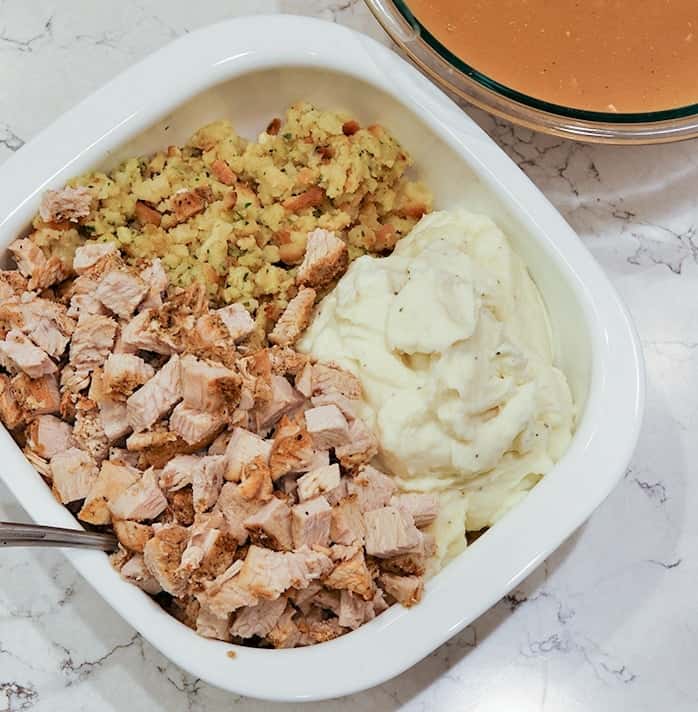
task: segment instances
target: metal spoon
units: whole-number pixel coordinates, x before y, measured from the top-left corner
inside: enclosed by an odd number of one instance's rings
[[[85,549],[96,549],[106,551],[116,551],[118,543],[116,537],[109,533],[99,533],[45,526],[30,524],[0,522],[0,547],[29,546],[67,547]]]

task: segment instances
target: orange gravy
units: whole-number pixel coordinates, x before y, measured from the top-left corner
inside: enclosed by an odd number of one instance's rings
[[[510,88],[544,101],[585,110],[608,112],[643,112],[667,109],[698,103],[698,0],[409,0],[407,4],[417,19],[449,50],[479,72]]]

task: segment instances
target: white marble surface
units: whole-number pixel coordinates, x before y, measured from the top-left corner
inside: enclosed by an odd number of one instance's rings
[[[473,115],[565,215],[626,299],[642,337],[648,368],[647,414],[640,445],[624,480],[584,527],[510,596],[412,670],[374,690],[338,701],[307,706],[323,710],[407,710],[612,712],[698,709],[698,599],[695,594],[698,571],[698,482],[693,481],[698,447],[698,142],[651,148],[590,147],[533,134],[473,111]],[[270,709],[274,706],[231,696],[186,675],[147,644],[92,592],[58,553],[12,550],[0,555],[0,712],[31,710],[38,712],[136,710],[179,712]],[[118,3],[87,0],[0,0],[0,161],[68,107],[128,64],[183,32],[241,12],[272,10],[277,4],[287,11],[333,19],[381,38],[381,32],[359,0],[269,2],[234,0],[197,0],[194,4],[164,0],[122,0]],[[25,519],[7,491],[0,486],[0,519]]]

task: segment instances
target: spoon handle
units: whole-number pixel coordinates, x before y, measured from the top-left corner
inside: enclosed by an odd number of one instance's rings
[[[64,547],[113,551],[117,549],[118,543],[114,535],[106,533],[91,532],[30,524],[0,522],[0,547],[31,546]]]

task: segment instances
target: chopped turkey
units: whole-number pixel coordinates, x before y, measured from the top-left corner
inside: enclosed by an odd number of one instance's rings
[[[135,354],[123,353],[110,353],[105,362],[103,370],[103,387],[105,392],[118,399],[122,399],[131,395],[136,388],[144,384],[156,374],[153,367]]]
[[[297,341],[310,322],[317,293],[311,288],[301,288],[298,293],[289,303],[269,335],[269,341],[274,344],[285,346],[290,346]]]
[[[98,475],[96,463],[88,453],[78,448],[72,447],[53,456],[50,461],[53,488],[62,503],[69,503],[84,499],[88,494]]]
[[[146,544],[153,535],[153,530],[152,526],[138,522],[127,520],[114,520],[112,524],[114,531],[121,545],[128,550],[143,553]]]
[[[109,509],[113,517],[120,519],[126,519],[140,521],[153,520],[167,508],[167,500],[158,486],[156,475],[152,468],[143,473],[140,479],[125,490],[113,500],[108,502]]]
[[[0,341],[0,365],[4,366],[10,372],[24,371],[31,378],[39,378],[44,375],[55,373],[57,369],[56,365],[44,351],[33,344],[21,331],[14,329],[9,331],[5,339]]]
[[[27,429],[27,443],[33,452],[46,459],[51,459],[55,454],[67,450],[73,446],[72,426],[53,415],[40,415],[31,422]]]
[[[291,509],[285,501],[273,496],[270,501],[255,513],[245,519],[243,524],[249,533],[252,540],[257,544],[277,550],[283,550],[290,551],[293,547],[293,543],[291,527]]]
[[[243,466],[261,455],[268,462],[272,447],[272,443],[264,440],[253,433],[241,428],[234,428],[233,433],[228,443],[225,453],[227,465],[226,466],[225,479],[229,481],[240,481]]]
[[[411,515],[394,507],[389,506],[365,512],[364,517],[366,528],[366,539],[365,546],[367,554],[380,558],[388,558],[411,552],[420,547],[422,540],[422,535],[414,524]]]
[[[155,595],[161,592],[162,588],[158,581],[150,572],[147,567],[143,556],[138,554],[133,556],[125,563],[120,572],[124,579],[135,584],[145,592],[151,595]]]
[[[174,524],[158,526],[152,538],[145,544],[143,556],[147,569],[165,591],[174,596],[180,596],[185,592],[187,584],[186,576],[180,572],[179,567],[189,534],[187,528]]]
[[[296,505],[292,509],[292,530],[294,545],[297,549],[303,546],[327,546],[329,542],[331,522],[331,508],[327,501],[324,497],[320,496]]]
[[[101,259],[107,255],[112,254],[116,255],[117,249],[115,243],[93,243],[80,246],[76,249],[73,260],[73,269],[78,275],[82,275],[97,264]]]
[[[10,387],[12,395],[18,407],[27,415],[31,417],[47,414],[59,413],[61,400],[55,375],[45,375],[39,378],[33,379],[24,373],[19,373],[10,380]]]
[[[210,509],[218,500],[224,480],[225,460],[224,456],[207,456],[199,459],[193,469],[192,476],[193,505],[196,512],[204,512]]]
[[[366,512],[383,507],[389,503],[397,488],[392,479],[371,466],[365,465],[356,476],[347,482],[348,493],[356,495],[362,512]]]
[[[77,187],[66,187],[56,190],[47,190],[43,197],[39,209],[39,214],[44,222],[61,222],[65,221],[76,222],[81,218],[89,216],[93,194],[87,187],[79,186]]]
[[[78,371],[90,371],[104,363],[113,346],[117,328],[117,323],[111,318],[106,316],[89,314],[82,317],[78,323],[73,333],[70,348],[70,363]]]
[[[372,599],[374,590],[373,581],[365,560],[363,550],[359,544],[354,555],[337,563],[332,571],[324,580],[325,585],[331,588],[350,591],[360,596],[367,601]]]
[[[307,429],[313,440],[315,447],[320,450],[340,447],[347,445],[350,441],[349,424],[339,408],[333,404],[311,408],[304,412]]]
[[[401,576],[390,573],[382,573],[379,578],[380,583],[385,591],[405,607],[410,607],[420,601],[423,593],[423,581],[421,577],[415,576]]]
[[[439,503],[438,498],[434,495],[426,493],[402,493],[394,495],[391,499],[390,504],[395,507],[402,509],[411,515],[416,526],[420,528],[428,526],[436,519],[439,509]]]
[[[314,469],[297,479],[298,487],[298,496],[301,502],[311,499],[319,495],[325,495],[340,486],[340,470],[339,465],[335,463]]]
[[[225,414],[220,412],[216,413],[208,411],[197,410],[187,407],[181,402],[174,409],[170,418],[170,429],[178,435],[189,444],[199,447],[204,447],[210,444],[225,426],[226,422]]]
[[[225,403],[238,391],[239,379],[233,371],[219,365],[207,362],[190,355],[181,358],[181,369],[184,406],[193,409],[220,413]]]
[[[356,543],[363,544],[365,535],[365,526],[361,508],[357,495],[349,495],[337,504],[332,510],[331,530],[330,534],[332,541],[338,544],[349,545]]]
[[[285,598],[280,598],[273,600],[263,600],[256,605],[243,608],[236,614],[231,630],[232,635],[244,638],[255,636],[263,637],[269,634],[279,620],[288,604]]]
[[[112,462],[107,460],[102,462],[98,476],[88,491],[82,508],[78,514],[78,518],[85,522],[99,526],[108,525],[111,521],[111,513],[109,509],[109,503],[117,498],[141,478],[141,473],[133,467]]]
[[[298,284],[314,287],[323,287],[328,285],[346,271],[348,264],[348,249],[346,243],[336,236],[333,232],[322,229],[316,229],[308,234],[306,250],[303,261],[298,269],[297,278]]]
[[[182,388],[180,374],[180,358],[175,354],[169,360],[157,373],[127,399],[127,411],[129,423],[135,432],[145,430],[156,423],[159,419],[166,415],[182,397]]]

